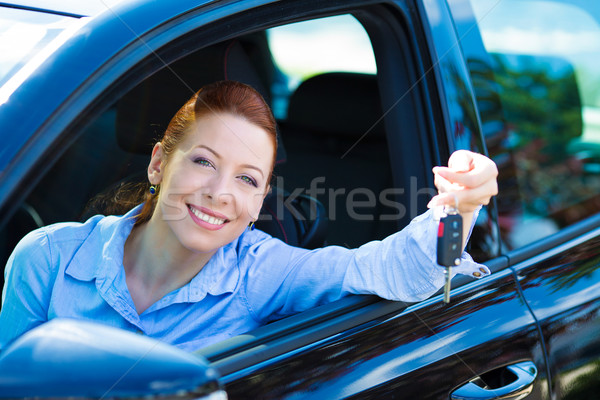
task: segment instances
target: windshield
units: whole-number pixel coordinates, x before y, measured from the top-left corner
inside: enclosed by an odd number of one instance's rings
[[[36,54],[51,41],[59,35],[65,28],[79,19],[70,17],[19,9],[0,7],[0,88]]]

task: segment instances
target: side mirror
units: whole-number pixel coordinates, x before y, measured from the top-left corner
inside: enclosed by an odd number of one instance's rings
[[[28,332],[14,342],[0,353],[0,398],[46,397],[95,398],[112,398],[158,396],[204,399],[224,399],[228,398],[218,382],[218,376],[205,359],[185,352],[173,346],[130,332],[94,323],[68,319],[54,319]]]

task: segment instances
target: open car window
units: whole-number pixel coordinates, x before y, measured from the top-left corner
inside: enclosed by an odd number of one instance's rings
[[[284,193],[268,204],[270,212],[264,211],[258,227],[291,244],[314,248],[329,244],[355,247],[374,239],[380,239],[396,231],[398,226],[398,205],[394,204],[392,177],[385,131],[380,119],[382,110],[373,52],[366,31],[354,17],[345,15],[273,28],[211,45],[191,53],[154,73],[125,94],[89,124],[29,195],[12,225],[7,253],[25,233],[37,227],[63,221],[83,221],[96,213],[107,214],[121,211],[105,207],[103,199],[110,198],[123,183],[147,181],[146,171],[152,146],[161,136],[174,113],[204,84],[223,79],[239,80],[255,87],[271,105],[284,106],[283,118],[278,119],[280,139],[274,185]],[[348,42],[349,31],[363,42],[359,57],[368,59],[360,73],[356,71],[356,55]],[[281,48],[300,48],[304,56],[296,60],[288,60]],[[327,48],[338,48],[338,56],[324,61],[322,52]],[[306,69],[306,59],[323,59],[316,69]],[[324,46],[310,49],[316,35],[321,36]],[[308,197],[314,199],[323,212],[314,213],[315,204],[301,200]],[[319,225],[317,234],[303,240],[314,224]]]

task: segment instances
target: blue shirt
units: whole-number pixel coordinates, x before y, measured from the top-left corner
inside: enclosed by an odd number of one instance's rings
[[[2,309],[0,313],[0,348],[4,348],[21,334],[50,319],[64,317],[92,320],[123,329],[139,332],[189,351],[193,351],[212,343],[249,331],[270,321],[294,314],[341,298],[349,294],[374,294],[391,300],[416,301],[429,297],[444,284],[444,272],[435,262],[437,224],[430,211],[418,217],[405,229],[381,241],[368,242],[355,250],[333,245],[312,251],[290,246],[259,230],[248,230],[231,243],[221,248],[188,284],[166,295],[138,316],[126,284],[123,262],[124,245],[139,210],[139,205],[124,216],[95,216],[84,223],[59,223],[35,230],[22,239],[10,257],[6,267]],[[459,273],[486,276],[490,271],[484,266],[476,263],[464,252],[461,265],[453,270]]]

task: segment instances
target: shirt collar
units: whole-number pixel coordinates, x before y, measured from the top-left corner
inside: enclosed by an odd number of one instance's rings
[[[135,221],[135,216],[140,212],[142,205],[138,205],[123,216],[111,216],[103,217],[98,220],[94,221],[95,216],[84,224],[97,222],[96,224],[74,255],[65,272],[69,275],[80,280],[89,281],[95,278],[103,278],[114,277],[118,272],[123,263],[123,255],[125,242],[130,233]]]
[[[138,205],[123,216],[108,216],[99,219],[87,238],[83,242],[74,255],[65,272],[69,275],[79,280],[88,281],[95,279],[113,280],[122,269],[125,243],[135,222],[135,217],[141,209],[142,205]],[[236,249],[239,238],[220,248],[204,267],[190,282],[181,288],[167,295],[162,299],[170,302],[196,302],[201,300],[209,293],[214,296],[234,292],[238,283],[240,274]],[[85,223],[94,223],[93,218]]]

